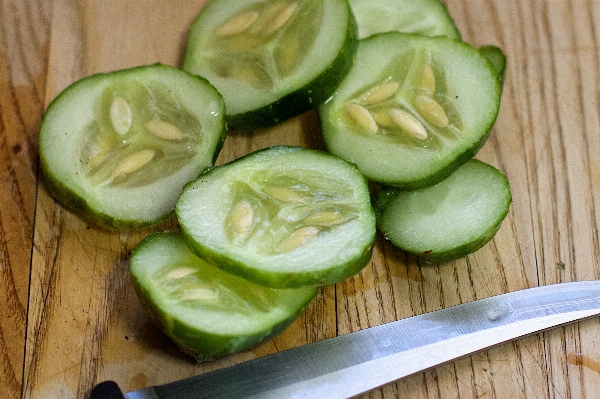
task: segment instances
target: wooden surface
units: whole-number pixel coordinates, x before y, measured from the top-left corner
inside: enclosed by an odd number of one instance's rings
[[[514,199],[509,215],[494,240],[476,253],[458,261],[428,266],[378,238],[372,261],[359,275],[333,286],[324,287],[295,323],[279,337],[244,353],[199,365],[179,353],[163,335],[158,333],[141,308],[127,276],[129,251],[151,230],[107,233],[90,227],[57,205],[38,182],[37,133],[45,105],[70,83],[91,74],[160,61],[179,66],[187,27],[205,1],[199,0],[0,0],[0,398],[85,398],[95,383],[113,378],[126,390],[163,383],[281,350],[463,302],[538,285],[599,278],[600,178],[599,58],[600,2],[589,0],[447,0],[447,4],[465,40],[475,45],[496,44],[507,54],[508,62],[501,112],[489,140],[477,157],[502,169],[511,181]],[[405,379],[367,395],[372,398],[596,398],[600,389],[600,324],[597,318],[492,349]],[[317,114],[310,112],[275,128],[250,134],[229,135],[219,158],[219,164],[271,144],[296,144],[320,149]],[[172,221],[152,229],[160,230],[172,225]]]

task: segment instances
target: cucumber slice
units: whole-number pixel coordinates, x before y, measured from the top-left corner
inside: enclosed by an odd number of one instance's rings
[[[204,6],[190,28],[188,45],[182,69],[207,78],[225,97],[228,125],[235,128],[251,129],[271,126],[311,109],[328,98],[350,68],[357,44],[355,19],[346,0],[218,0],[212,0]]]
[[[49,106],[43,120],[39,137],[41,163],[45,181],[51,194],[67,208],[93,223],[114,228],[132,228],[152,225],[168,217],[172,212],[184,185],[212,165],[225,137],[224,104],[222,97],[206,80],[166,65],[156,64],[90,76],[74,83],[62,92]]]
[[[359,38],[364,38],[374,34],[390,31],[398,31],[408,33],[415,33],[430,36],[445,36],[457,39],[461,39],[460,33],[446,7],[440,0],[348,0],[357,20]]]
[[[379,229],[395,246],[429,260],[447,261],[463,257],[479,249],[493,238],[507,214],[512,200],[511,190],[506,176],[493,167],[473,158],[443,181],[431,187],[412,191],[403,191],[396,188],[386,188],[378,195],[375,205]]]
[[[182,230],[192,249],[200,256],[229,272],[266,286],[277,288],[332,284],[355,274],[367,264],[371,257],[376,225],[367,183],[355,166],[328,153],[296,147],[277,146],[255,152],[237,160],[210,170],[195,181],[187,185],[175,208]]]
[[[192,253],[179,233],[163,232],[147,236],[133,251],[130,260],[130,271],[135,289],[142,303],[152,314],[160,327],[182,350],[200,361],[209,360],[219,356],[241,351],[277,335],[289,325],[316,294],[316,288],[304,287],[296,289],[277,290],[259,286],[238,277],[230,275],[206,263]]]
[[[445,37],[433,37],[395,32],[385,32],[361,40],[353,68],[331,99],[319,108],[323,137],[329,151],[356,164],[369,180],[411,189],[432,185],[440,181],[473,156],[485,142],[499,110],[501,91],[501,84],[497,74],[488,60],[469,44]]]
[[[506,57],[502,50],[498,47],[494,45],[486,45],[479,48],[480,53],[486,57],[490,62],[498,74],[501,81],[503,81],[506,67]]]

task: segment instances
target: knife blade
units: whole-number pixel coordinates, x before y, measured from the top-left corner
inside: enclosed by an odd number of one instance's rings
[[[349,398],[369,391],[402,378],[503,343],[556,327],[600,315],[600,281],[582,281],[531,288],[499,295],[454,306],[309,344],[182,380],[126,393],[123,398],[131,399],[231,398]],[[107,381],[96,386],[91,399],[117,398],[103,392],[114,389],[120,392],[113,382]]]

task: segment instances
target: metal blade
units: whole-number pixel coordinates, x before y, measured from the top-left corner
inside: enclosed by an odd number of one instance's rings
[[[126,399],[235,398],[349,398],[410,375],[499,344],[558,326],[600,315],[600,281],[557,284],[518,291],[451,307],[318,342],[175,382],[125,394]]]

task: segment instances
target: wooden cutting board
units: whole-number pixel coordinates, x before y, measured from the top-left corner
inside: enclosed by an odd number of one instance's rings
[[[600,178],[599,58],[600,2],[580,0],[450,0],[446,2],[465,40],[473,45],[496,44],[505,51],[508,61],[501,111],[488,141],[477,157],[501,169],[510,179],[514,200],[509,214],[495,238],[480,251],[456,262],[429,265],[391,246],[379,235],[371,263],[358,275],[333,286],[323,287],[294,324],[278,337],[243,353],[199,365],[179,352],[152,324],[134,294],[127,272],[129,251],[150,232],[176,226],[172,220],[152,229],[132,232],[105,232],[89,226],[55,203],[38,180],[37,134],[44,108],[67,85],[90,74],[157,62],[179,66],[189,25],[205,0],[0,0],[0,333],[0,398],[86,398],[94,384],[108,378],[117,381],[125,391],[164,383],[297,346],[387,322],[492,295],[540,285],[599,278]],[[364,396],[374,398],[595,398],[600,390],[600,324],[597,318],[497,347],[405,379]],[[322,149],[317,115],[311,111],[271,129],[229,135],[217,163],[230,161],[251,151],[278,143]]]

